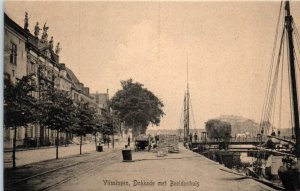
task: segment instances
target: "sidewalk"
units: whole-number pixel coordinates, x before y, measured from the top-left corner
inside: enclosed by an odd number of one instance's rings
[[[29,164],[43,161],[48,160],[55,159],[56,155],[56,147],[49,147],[47,148],[43,147],[42,149],[22,150],[16,152],[16,163],[17,167]],[[60,146],[58,149],[58,157],[61,158],[74,155],[78,155],[80,151],[80,145],[71,144],[73,145],[65,146]],[[12,152],[4,152],[3,159],[4,157],[4,168],[8,168],[12,167]],[[96,151],[96,148],[95,143],[89,143],[82,145],[82,154],[91,152]],[[115,148],[121,147],[125,147],[123,142],[120,142],[115,144]],[[107,146],[108,145],[104,145],[103,146],[106,150]],[[110,145],[110,149],[112,147],[111,143]]]
[[[166,157],[157,157],[157,153],[143,151],[142,152],[132,152],[133,162],[117,162],[109,166],[105,166],[100,172],[96,172],[92,177],[82,178],[69,181],[68,183],[57,187],[56,190],[79,190],[96,191],[101,190],[110,191],[141,191],[162,191],[160,190],[169,191],[185,191],[189,190],[212,191],[222,190],[241,191],[249,191],[272,190],[273,189],[251,179],[247,178],[220,170],[221,169],[229,169],[198,154],[181,147],[179,153],[168,154]]]

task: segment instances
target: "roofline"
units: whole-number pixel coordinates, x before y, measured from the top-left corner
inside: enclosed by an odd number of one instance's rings
[[[29,34],[28,35],[29,31],[27,33],[25,29],[24,29],[15,22],[4,12],[4,25],[10,26],[11,27],[17,32],[21,35],[27,38],[28,38]]]

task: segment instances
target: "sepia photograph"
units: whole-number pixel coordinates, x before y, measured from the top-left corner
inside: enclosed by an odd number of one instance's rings
[[[56,0],[52,1],[42,0],[4,0],[3,5],[3,151],[3,190],[8,191],[166,191],[300,191],[300,124],[299,119],[300,85],[300,0],[247,1],[205,0],[180,1],[158,0],[148,1]]]

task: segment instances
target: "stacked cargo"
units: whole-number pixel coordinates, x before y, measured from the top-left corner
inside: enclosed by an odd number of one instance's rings
[[[163,135],[159,135],[159,138],[157,146],[158,153],[163,152],[163,153],[170,152],[179,152],[178,142],[178,138],[179,139],[177,135],[161,134]]]

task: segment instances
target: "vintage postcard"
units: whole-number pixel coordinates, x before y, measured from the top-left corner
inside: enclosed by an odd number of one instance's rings
[[[300,41],[300,1],[105,1],[63,0],[47,1],[8,1],[4,2],[4,41],[3,48],[4,96],[3,141],[4,191],[29,190],[141,191],[145,190],[200,191],[231,190],[235,191],[284,190],[300,190],[300,129],[299,125]]]

